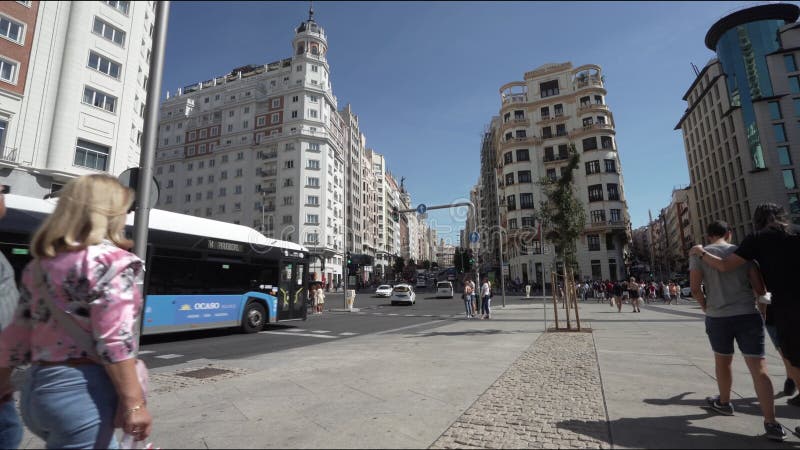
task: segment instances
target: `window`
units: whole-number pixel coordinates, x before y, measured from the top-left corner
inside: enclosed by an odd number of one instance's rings
[[[276,113],[272,113],[270,121],[271,121],[271,124],[278,124],[280,121],[280,114]]]
[[[121,70],[121,65],[92,51],[90,51],[88,63],[88,67],[110,76],[117,79],[119,78]]]
[[[618,190],[618,185],[613,183],[609,183],[608,185],[607,183],[608,200],[616,200],[616,201],[620,200],[620,198]]]
[[[528,149],[521,149],[516,151],[516,159],[518,162],[521,161],[528,161],[530,160],[529,151]]]
[[[793,54],[788,54],[783,56],[785,67],[787,72],[793,72],[797,71],[797,68],[794,56]]]
[[[17,68],[18,66],[16,62],[13,62],[4,58],[0,58],[0,80],[12,84],[16,84],[17,80]]]
[[[317,244],[319,243],[318,238],[318,234],[316,233],[308,233],[306,237],[306,243],[311,244]]]
[[[553,136],[552,133],[552,128],[549,126],[542,128],[542,138],[546,138],[545,139],[554,137]]]
[[[218,196],[221,197],[225,197],[227,193],[226,190],[226,188],[222,187],[219,189],[219,193]]]
[[[792,94],[796,94],[800,93],[800,77],[798,76],[790,76],[789,79],[790,91]]]
[[[126,33],[119,29],[96,17],[95,17],[92,31],[95,34],[124,48]],[[0,24],[0,29],[3,27]]]
[[[86,86],[84,92],[83,99],[83,103],[96,107],[104,109],[112,113],[115,111],[116,99],[117,98],[110,95]]]
[[[595,279],[603,279],[602,274],[601,261],[599,260],[591,260],[591,266],[592,278]]]
[[[586,169],[586,174],[595,174],[600,172],[600,167],[598,159],[593,161],[589,161],[585,163]]]
[[[599,251],[600,249],[600,239],[599,235],[587,235],[587,239],[588,247],[589,251]],[[597,261],[597,262],[599,266],[599,261]]]
[[[523,193],[521,194],[520,195],[520,209],[534,209],[533,194],[531,193]]]
[[[261,127],[266,125],[266,117],[262,116],[261,116],[257,118],[257,126]]]
[[[794,173],[794,169],[786,169],[782,171],[785,189],[796,189],[797,187]]]
[[[516,210],[516,202],[515,195],[508,195],[507,198],[506,203],[508,210]]]
[[[597,142],[596,137],[589,137],[591,138],[586,138],[582,140],[583,151],[597,150]]]
[[[294,103],[298,102],[299,100],[299,96],[293,96],[292,101]]]
[[[307,199],[307,204],[309,205],[313,205],[318,206],[319,204],[319,197],[317,196],[308,196]]]
[[[312,72],[318,72],[318,67],[317,65],[313,65],[311,66]]]
[[[779,123],[781,124],[773,124],[773,129],[775,136],[776,143],[777,142],[786,142],[786,138],[785,131],[783,123]]]
[[[548,168],[546,172],[546,177],[551,180],[554,181],[557,179],[557,173],[555,168]]]
[[[168,173],[174,173],[175,169],[175,168],[174,164],[170,164],[168,169]]]
[[[514,174],[512,173],[510,173],[505,175],[505,184],[508,185],[513,185],[514,183]]]
[[[237,155],[236,160],[243,160],[244,158],[244,153],[242,152],[238,152]]]
[[[126,15],[128,14],[129,9],[130,1],[105,1],[105,3],[113,8],[114,8]]]
[[[508,225],[509,229],[514,230],[518,229],[518,222],[516,218],[514,218],[508,220]]]
[[[612,138],[609,136],[601,136],[601,147],[604,149],[613,149],[613,146],[614,147]]]
[[[235,173],[235,177],[238,178],[243,176],[243,170],[242,168],[238,168]]]
[[[110,151],[110,147],[97,144],[79,139],[78,138],[74,160],[74,165],[77,166],[103,171],[107,170],[108,159]]]
[[[306,217],[306,223],[309,224],[319,224],[319,216],[316,214],[307,214]]]
[[[603,223],[606,221],[605,210],[594,210],[590,212],[591,223],[595,224],[599,223]]]
[[[311,95],[309,96],[310,102],[316,103],[317,101],[318,103],[318,97],[315,95]]]
[[[549,107],[542,107],[540,110],[540,114],[542,119],[549,119],[550,116],[549,111]]]
[[[317,118],[318,116],[318,115],[317,111],[313,109],[309,109],[309,117],[313,118]]]
[[[202,139],[206,139],[208,134],[206,129],[203,129],[199,131],[199,138]]]
[[[517,178],[519,183],[528,183],[532,182],[531,171],[519,171],[517,174]]]
[[[561,104],[558,104],[554,105],[554,115],[555,117],[559,117],[563,115],[563,105]]]
[[[770,101],[772,102],[768,102],[768,104],[771,120],[778,120],[782,119],[782,116],[779,102],[775,101]]]
[[[777,149],[779,164],[782,166],[788,166],[792,165],[791,157],[787,146],[778,146]]]
[[[602,184],[598,184],[596,185],[590,185],[588,188],[589,202],[599,201],[603,201],[603,195]]]
[[[319,152],[320,151],[320,147],[319,143],[309,143],[309,145],[308,150],[311,151]]]
[[[610,173],[616,173],[616,161],[612,159],[606,159],[604,160],[605,166],[605,172]]]
[[[283,198],[283,204],[284,206],[288,206],[293,205],[293,197],[289,196]]]
[[[542,98],[544,98],[555,95],[559,95],[559,89],[558,80],[553,80],[544,83],[540,83],[540,94]]]
[[[319,170],[320,168],[320,161],[318,160],[308,160],[308,164],[307,169],[312,169]]]
[[[522,228],[533,228],[534,226],[535,221],[533,217],[522,217],[521,222]]]
[[[0,36],[22,45],[24,37],[24,25],[4,16],[0,16]]]
[[[242,194],[243,190],[242,186],[241,185],[237,185],[236,187],[235,185],[234,193],[237,194]]]
[[[292,222],[292,218],[294,218],[290,215],[286,215],[282,217],[282,223],[285,224],[291,224]]]
[[[611,209],[609,210],[610,214],[610,221],[613,223],[617,223],[622,221],[621,214],[621,210],[619,209]]]
[[[800,195],[796,194],[792,193],[794,194],[789,194],[789,198],[790,212],[792,214],[800,214]]]
[[[319,187],[319,178],[315,177],[307,177],[307,186],[314,187]]]
[[[504,162],[505,164],[509,164],[513,162],[513,154],[512,152],[508,152],[504,154]]]

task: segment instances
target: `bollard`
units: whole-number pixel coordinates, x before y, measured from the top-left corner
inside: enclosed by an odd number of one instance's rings
[[[530,298],[531,285],[527,285],[525,286],[526,298]]]
[[[349,289],[346,292],[346,309],[351,310],[352,310],[355,298],[356,292],[355,290]]]

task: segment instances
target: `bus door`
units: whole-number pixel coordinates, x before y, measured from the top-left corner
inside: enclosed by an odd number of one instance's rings
[[[306,301],[308,294],[304,281],[307,276],[307,263],[303,262],[291,262],[281,261],[281,268],[280,281],[278,293],[278,320],[296,319],[305,318],[307,311],[307,305]]]

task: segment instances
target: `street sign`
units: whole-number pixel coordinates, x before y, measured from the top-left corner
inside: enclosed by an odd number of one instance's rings
[[[504,276],[508,276],[509,274],[509,266],[507,265],[503,265],[502,270],[502,272]]]
[[[425,214],[427,210],[427,208],[425,204],[419,204],[416,210],[418,214]]]
[[[474,231],[469,234],[469,241],[472,243],[477,243],[479,240],[480,234],[477,232]]]

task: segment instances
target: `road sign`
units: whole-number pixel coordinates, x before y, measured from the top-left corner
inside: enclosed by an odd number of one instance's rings
[[[479,240],[480,235],[479,234],[479,233],[474,231],[469,234],[469,239],[471,243],[477,243]]]
[[[419,204],[416,210],[418,214],[425,214],[427,210],[427,208],[425,204]]]
[[[503,265],[502,270],[502,272],[504,276],[508,276],[509,274],[509,266],[507,265]]]

